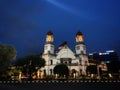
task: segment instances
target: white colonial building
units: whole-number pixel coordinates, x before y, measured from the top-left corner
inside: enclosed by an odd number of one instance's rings
[[[69,70],[70,72],[71,70],[70,75],[72,72],[72,70],[76,70],[77,74],[76,72],[76,76],[85,75],[86,75],[86,66],[87,68],[89,61],[88,63],[88,58],[86,52],[86,48],[83,38],[83,34],[81,32],[77,32],[75,39],[76,40],[75,51],[73,51],[68,47],[67,42],[64,42],[60,45],[59,46],[57,50],[55,50],[54,41],[54,37],[52,32],[50,30],[46,35],[46,41],[44,47],[44,51],[42,55],[42,58],[44,58],[46,62],[46,63],[45,67],[41,69],[44,75],[54,75],[54,74],[53,70],[56,65],[62,63],[66,64],[68,66]]]

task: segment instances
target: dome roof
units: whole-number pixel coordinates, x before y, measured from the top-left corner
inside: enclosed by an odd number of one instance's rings
[[[53,35],[53,34],[50,30],[49,32],[48,30],[47,35]]]
[[[76,37],[78,35],[83,35],[82,32],[80,32],[80,31],[76,33]]]

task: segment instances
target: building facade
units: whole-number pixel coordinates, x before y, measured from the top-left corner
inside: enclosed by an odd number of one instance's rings
[[[69,47],[67,43],[68,42],[64,42],[60,45],[59,46],[57,50],[55,50],[54,41],[54,37],[52,32],[50,30],[46,35],[46,41],[44,45],[44,51],[42,55],[42,58],[44,58],[46,62],[46,63],[45,67],[41,69],[41,70],[45,76],[54,75],[54,72],[53,71],[55,66],[62,63],[67,65],[70,72],[70,76],[72,72],[72,70],[75,70],[76,72],[76,76],[85,75],[86,75],[86,67],[87,67],[89,63],[88,61],[88,57],[86,53],[86,47],[84,41],[83,34],[81,32],[77,32],[76,34],[75,41],[76,39],[75,51],[72,51]]]

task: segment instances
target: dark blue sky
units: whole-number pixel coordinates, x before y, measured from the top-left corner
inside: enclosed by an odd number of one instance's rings
[[[84,36],[84,40],[86,44],[88,54],[90,52],[99,52],[109,50],[113,50],[117,51],[120,55],[120,7],[120,0],[0,0],[0,42],[4,43],[5,44],[10,44],[14,45],[17,51],[17,57],[20,57],[29,54],[34,54],[42,52],[46,34],[49,29],[53,32],[55,41],[55,45],[56,47],[64,41],[68,41],[69,46],[74,50],[75,42],[75,34],[79,31],[83,32]]]

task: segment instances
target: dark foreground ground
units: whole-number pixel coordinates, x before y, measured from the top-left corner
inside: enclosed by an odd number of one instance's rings
[[[109,80],[110,81],[106,80],[102,81],[96,80],[97,81],[91,80],[93,81],[89,80],[67,80],[69,81],[65,80],[64,81],[60,80],[62,81],[58,80],[60,81],[54,80],[50,80],[48,81],[20,81],[22,82],[16,81],[0,81],[0,90],[105,90],[103,89],[108,90],[120,90],[120,81],[118,80],[113,81]]]

